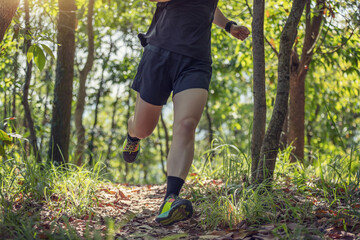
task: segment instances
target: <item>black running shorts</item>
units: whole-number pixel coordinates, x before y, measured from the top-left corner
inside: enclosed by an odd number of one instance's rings
[[[136,74],[132,87],[135,91],[139,92],[142,99],[151,104],[160,106],[166,104],[167,100],[173,90],[173,95],[185,90],[195,88],[200,88],[208,90],[212,73],[211,63],[209,62],[199,60],[179,54],[148,44],[145,49]]]

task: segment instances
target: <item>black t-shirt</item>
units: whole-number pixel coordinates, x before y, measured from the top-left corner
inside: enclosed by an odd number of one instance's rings
[[[180,54],[204,61],[211,62],[211,28],[214,16],[214,13],[217,6],[218,0],[174,0],[164,3],[158,3],[157,8],[148,32],[143,37],[142,42],[143,46],[147,43]]]

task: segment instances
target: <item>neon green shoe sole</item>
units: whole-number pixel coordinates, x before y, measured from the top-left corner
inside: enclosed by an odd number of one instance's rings
[[[162,225],[167,226],[168,226],[180,221],[184,221],[192,217],[193,211],[192,205],[190,201],[185,199],[182,199],[176,196],[172,195],[170,195],[163,204],[160,209],[160,213],[156,218],[155,220]]]

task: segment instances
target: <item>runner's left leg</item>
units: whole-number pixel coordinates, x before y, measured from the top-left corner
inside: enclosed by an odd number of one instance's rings
[[[192,203],[188,200],[179,198],[178,196],[193,161],[194,151],[195,131],[200,119],[207,100],[208,92],[204,89],[189,89],[178,93],[173,97],[174,109],[173,140],[170,150],[167,163],[168,178],[167,179],[167,190],[164,202],[160,208],[159,214],[156,218],[156,221],[163,225],[170,225],[176,222],[185,220],[191,217],[193,212]]]
[[[208,94],[208,90],[197,88],[195,89],[189,89],[178,93],[173,97],[174,109],[173,139],[167,162],[167,166],[168,176],[173,176],[178,177],[184,180],[187,176],[193,161],[194,151],[195,130],[199,122],[207,100]]]

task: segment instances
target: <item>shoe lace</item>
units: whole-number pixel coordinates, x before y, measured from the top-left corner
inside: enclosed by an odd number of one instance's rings
[[[125,145],[125,149],[124,149],[125,151],[134,152],[136,149],[138,145],[139,141],[134,141],[128,140],[127,144]]]

